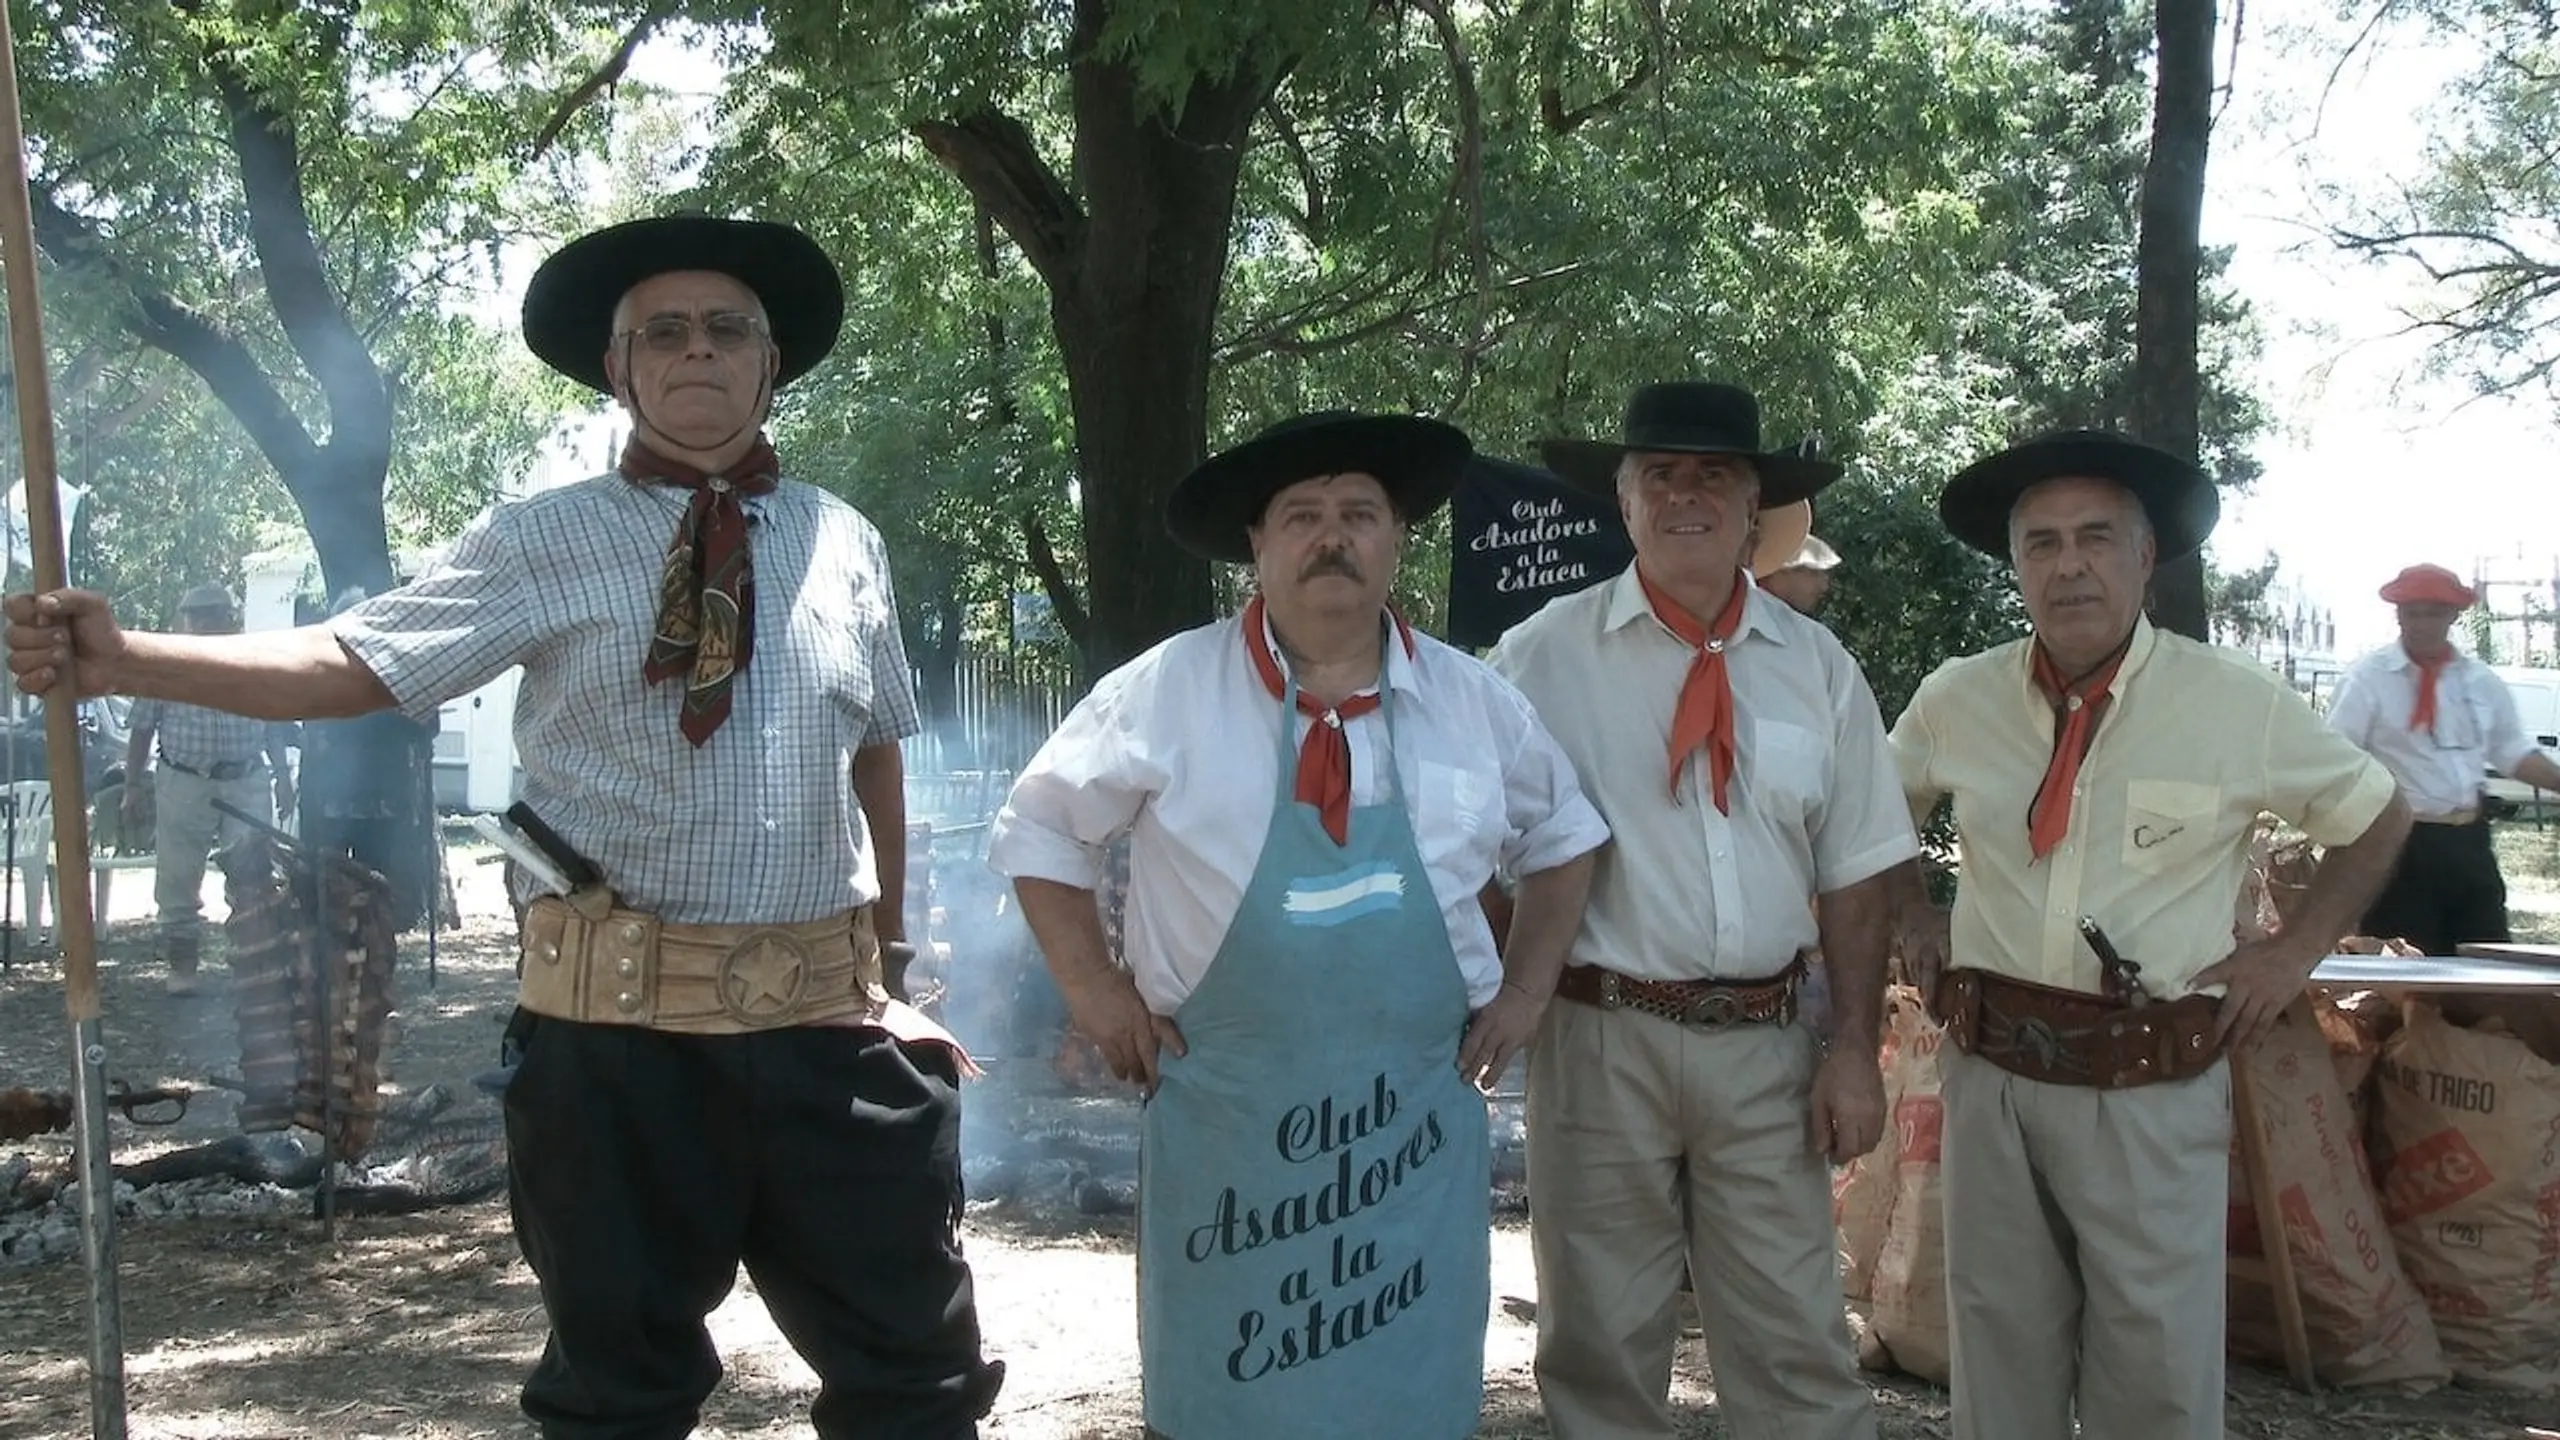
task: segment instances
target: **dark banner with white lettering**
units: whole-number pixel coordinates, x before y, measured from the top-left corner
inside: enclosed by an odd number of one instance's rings
[[[1554,599],[1615,576],[1632,561],[1634,551],[1612,500],[1575,487],[1544,469],[1477,456],[1471,460],[1451,502],[1452,555],[1448,615],[1448,642],[1468,649],[1490,646],[1508,629]]]

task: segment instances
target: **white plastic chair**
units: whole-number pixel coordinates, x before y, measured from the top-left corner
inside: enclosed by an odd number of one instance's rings
[[[15,781],[0,792],[0,834],[7,833],[9,817],[14,816],[14,843],[8,847],[5,863],[23,889],[25,900],[19,919],[25,933],[34,936],[44,932],[47,903],[52,894],[54,843],[53,808],[49,784],[43,781]]]

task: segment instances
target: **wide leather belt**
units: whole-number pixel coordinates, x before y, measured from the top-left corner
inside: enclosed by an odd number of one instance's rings
[[[573,901],[546,895],[531,902],[524,917],[521,1004],[537,1014],[591,1023],[622,1024],[688,1034],[736,1034],[796,1025],[876,1020],[888,1005],[869,907],[798,925],[682,925],[615,904],[608,893],[588,890]]]
[[[1949,969],[1940,983],[1935,1009],[1946,1026],[1947,1041],[2014,1074],[2041,1081],[2114,1090],[2189,1078],[2205,1073],[2222,1057],[2215,1036],[2219,1000],[2192,994],[2173,1001],[2123,1005],[2091,993],[2032,984],[1972,968]]]
[[[1637,978],[1596,966],[1566,965],[1554,993],[1561,998],[1606,1009],[1630,1009],[1689,1026],[1712,1029],[1745,1024],[1788,1025],[1796,1016],[1796,987],[1805,970],[1801,958],[1776,975],[1750,980],[1657,981]]]
[[[2476,823],[2483,817],[2480,807],[2473,806],[2437,815],[2420,815],[2415,817],[2415,823],[2453,827],[2469,826]]]

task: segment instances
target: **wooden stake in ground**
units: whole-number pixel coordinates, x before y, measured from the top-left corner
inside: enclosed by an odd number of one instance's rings
[[[82,772],[76,677],[67,667],[46,697],[46,733],[60,898],[59,932],[77,1083],[74,1089],[81,1184],[80,1215],[90,1293],[92,1434],[100,1440],[123,1440],[126,1430],[123,1354],[114,1239],[113,1176],[108,1152],[107,1099],[90,871],[88,819]],[[42,331],[22,118],[7,5],[0,3],[0,261],[4,261],[12,362],[20,426],[32,566],[38,593],[64,588],[66,573],[47,367]]]

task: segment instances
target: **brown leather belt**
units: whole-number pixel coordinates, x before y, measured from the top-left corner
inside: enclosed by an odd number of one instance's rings
[[[2219,999],[2192,994],[2173,1001],[2126,1005],[2090,993],[2032,984],[1973,968],[1949,969],[1939,987],[1935,1010],[1946,1026],[1947,1041],[2016,1075],[2042,1081],[2112,1090],[2190,1078],[2207,1072],[2222,1056],[2215,1037]]]
[[[531,901],[525,914],[521,1004],[537,1014],[593,1023],[623,1024],[688,1034],[737,1034],[794,1025],[878,1019],[887,1004],[869,906],[806,923],[763,926],[680,924],[621,906],[599,887],[567,900],[548,895]]]
[[[1654,981],[1628,976],[1596,966],[1566,965],[1555,990],[1557,997],[1606,1009],[1630,1009],[1685,1025],[1711,1029],[1744,1024],[1790,1025],[1796,1014],[1796,987],[1805,970],[1801,957],[1777,975],[1751,980]]]

